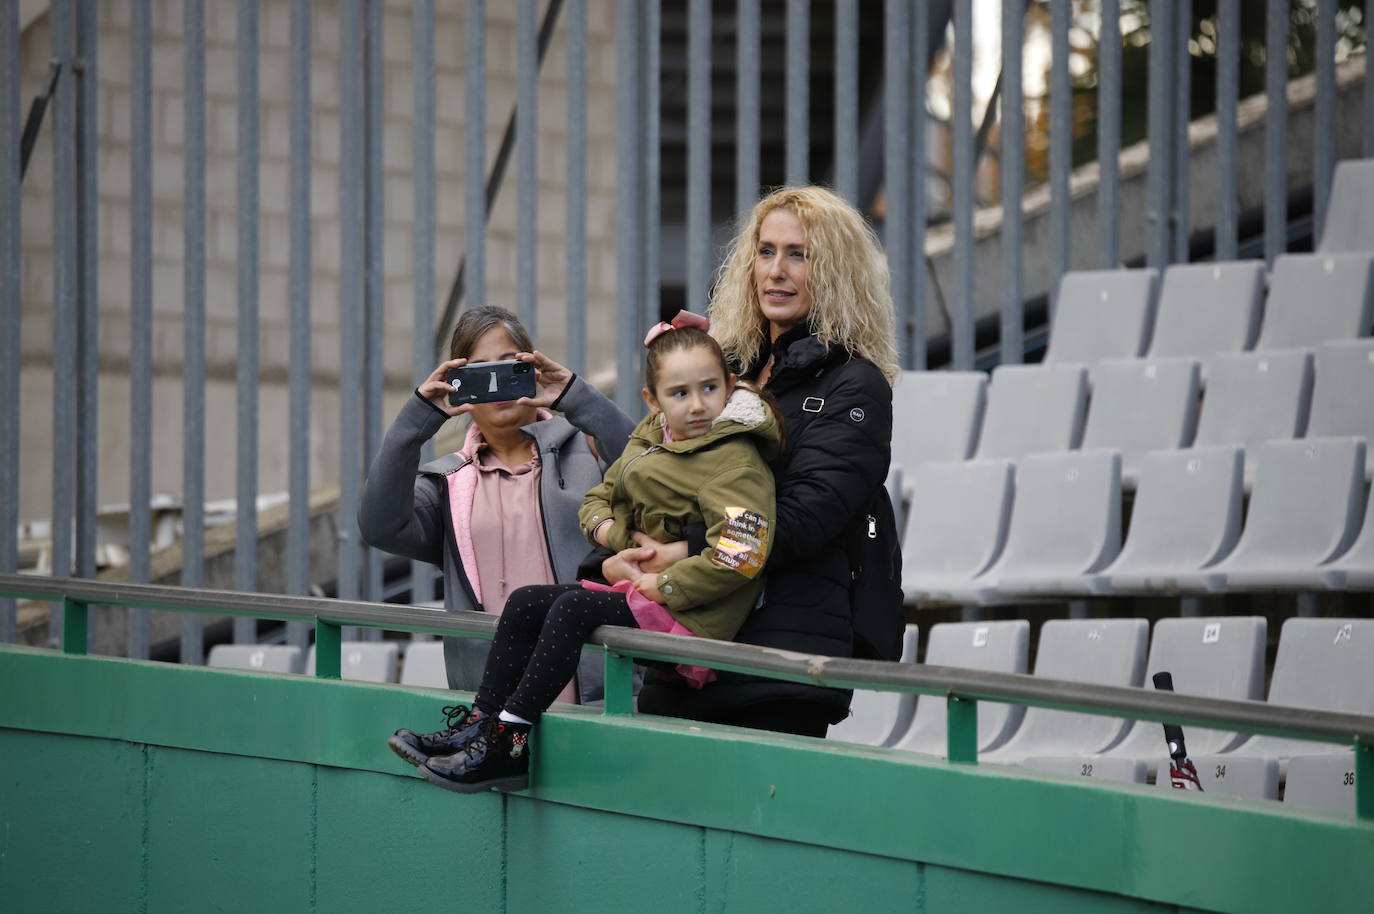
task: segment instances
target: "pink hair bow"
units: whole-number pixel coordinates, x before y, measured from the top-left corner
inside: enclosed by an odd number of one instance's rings
[[[667,332],[677,329],[690,328],[695,328],[705,331],[709,329],[709,318],[686,310],[680,310],[671,322],[660,322],[650,329],[645,337],[643,345],[646,349],[660,336]]]

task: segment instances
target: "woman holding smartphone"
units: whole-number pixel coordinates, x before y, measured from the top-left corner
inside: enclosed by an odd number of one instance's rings
[[[369,469],[357,518],[364,542],[388,552],[435,564],[444,570],[446,610],[501,611],[509,594],[523,585],[572,583],[587,549],[577,518],[584,497],[624,448],[635,423],[591,385],[535,349],[527,330],[513,313],[492,305],[463,311],[451,338],[449,359],[439,364],[399,411]],[[446,379],[451,370],[471,363],[515,360],[531,364],[536,371],[536,395],[512,401],[451,405],[450,396],[457,388]],[[489,647],[485,641],[445,638],[445,656],[449,688],[471,691],[479,686]],[[467,414],[472,418],[461,450],[420,466],[420,449],[451,418]],[[403,756],[447,754],[448,729],[430,734],[400,733],[392,748]],[[601,664],[588,662],[558,698],[585,701],[601,696]]]

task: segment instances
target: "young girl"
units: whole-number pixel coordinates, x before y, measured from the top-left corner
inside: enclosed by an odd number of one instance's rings
[[[731,639],[760,594],[775,507],[774,480],[768,463],[780,451],[780,424],[771,406],[731,376],[719,345],[705,332],[705,319],[684,311],[670,324],[660,324],[648,334],[644,399],[651,410],[600,484],[587,493],[580,516],[586,535],[595,543],[619,550],[633,545],[632,532],[641,530],[661,541],[680,539],[685,525],[704,524],[708,547],[656,574],[645,574],[614,589],[592,584],[530,586],[517,589],[507,600],[474,704],[460,726],[460,750],[451,755],[430,758],[419,769],[428,780],[457,792],[522,789],[528,785],[530,731],[573,673],[581,647],[594,628],[607,624]],[[691,671],[698,685],[705,677]]]

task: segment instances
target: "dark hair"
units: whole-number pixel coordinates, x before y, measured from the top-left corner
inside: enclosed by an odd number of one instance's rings
[[[728,380],[731,373],[722,350],[716,340],[703,330],[693,327],[686,327],[662,333],[649,345],[646,358],[646,387],[657,396],[656,387],[661,359],[665,354],[676,351],[687,351],[699,348],[706,348],[714,354],[722,371],[722,378]]]
[[[533,351],[534,347],[528,331],[516,315],[508,310],[497,306],[486,305],[465,310],[460,314],[451,337],[449,351],[449,359],[465,358],[469,356],[479,339],[490,330],[499,327],[506,331],[519,351]]]

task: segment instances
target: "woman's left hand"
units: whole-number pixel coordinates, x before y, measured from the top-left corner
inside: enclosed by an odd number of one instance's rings
[[[687,558],[689,553],[688,541],[681,540],[670,543],[661,543],[643,532],[635,531],[632,535],[638,546],[653,549],[653,556],[639,562],[644,571],[656,574],[661,572],[677,562]]]
[[[516,358],[522,361],[533,364],[536,370],[536,396],[522,398],[517,402],[523,406],[549,407],[558,400],[573,378],[575,373],[536,350],[535,351],[517,353]]]

